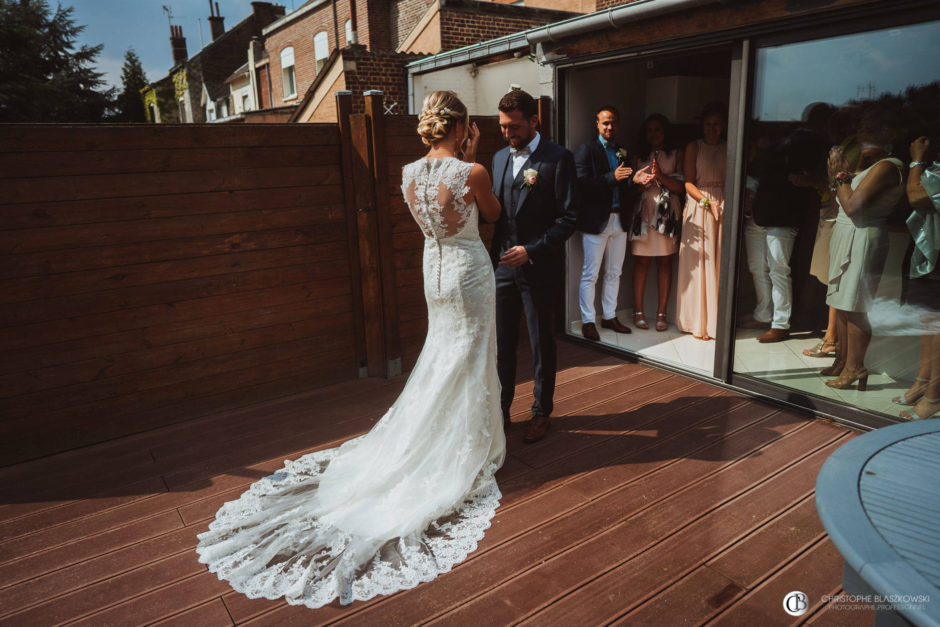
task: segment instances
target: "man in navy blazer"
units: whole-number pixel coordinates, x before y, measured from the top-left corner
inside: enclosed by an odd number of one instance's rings
[[[562,274],[564,243],[575,229],[576,215],[574,204],[575,169],[572,154],[563,147],[547,140],[538,133],[537,101],[525,91],[515,89],[505,95],[498,105],[500,128],[510,145],[494,154],[493,163],[493,190],[504,209],[496,223],[490,252],[494,263],[496,280],[497,368],[502,389],[501,402],[505,427],[509,425],[509,412],[515,389],[516,355],[521,316],[525,315],[534,361],[534,402],[524,441],[529,443],[541,440],[548,431],[556,376],[556,352],[552,326],[553,294]]]
[[[575,153],[579,202],[577,228],[581,232],[584,253],[582,273],[579,288],[579,302],[584,338],[595,341],[601,340],[596,325],[595,290],[603,261],[602,313],[601,326],[619,333],[630,333],[630,329],[622,324],[615,316],[622,268],[628,243],[628,231],[632,223],[633,204],[630,192],[636,175],[637,182],[646,184],[652,177],[648,166],[635,174],[625,162],[627,153],[616,140],[619,123],[619,113],[613,106],[603,106],[595,115],[596,135],[577,149]]]

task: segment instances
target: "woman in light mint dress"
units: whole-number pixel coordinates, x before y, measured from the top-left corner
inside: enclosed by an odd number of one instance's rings
[[[839,389],[849,388],[857,381],[860,392],[866,390],[868,374],[863,363],[871,337],[871,328],[867,313],[876,293],[887,257],[888,239],[885,223],[888,216],[898,204],[904,192],[904,179],[901,161],[890,156],[885,139],[877,137],[877,132],[860,130],[859,135],[864,168],[853,177],[847,174],[849,168],[841,148],[832,148],[829,159],[829,174],[835,183],[839,210],[830,243],[830,266],[826,304],[836,310],[837,336],[840,342],[835,363],[820,374],[838,377],[825,382],[828,386]]]
[[[930,140],[923,136],[914,140],[910,147],[911,160],[906,193],[913,210],[906,222],[912,238],[909,263],[905,264],[906,279],[902,295],[902,302],[919,310],[924,329],[921,338],[921,353],[916,380],[908,390],[892,400],[900,405],[914,405],[910,409],[900,412],[900,417],[910,420],[930,418],[940,411],[940,333],[936,332],[940,324],[940,162],[929,163],[926,156],[930,150]]]

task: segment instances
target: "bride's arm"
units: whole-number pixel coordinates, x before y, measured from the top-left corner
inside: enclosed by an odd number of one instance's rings
[[[478,210],[483,219],[488,222],[494,222],[499,218],[501,211],[501,207],[498,200],[492,190],[492,186],[489,175],[485,167],[480,164],[474,164],[468,178],[468,185],[470,189],[470,193],[476,201]]]

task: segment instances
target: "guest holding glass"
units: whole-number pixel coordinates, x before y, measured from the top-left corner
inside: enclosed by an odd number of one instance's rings
[[[911,420],[928,419],[940,411],[940,262],[940,169],[940,162],[928,163],[926,156],[930,148],[930,140],[923,135],[910,144],[911,163],[906,195],[913,210],[906,222],[913,240],[905,265],[906,279],[902,296],[906,303],[919,309],[924,329],[921,339],[921,353],[917,377],[913,385],[903,394],[893,399],[896,403],[914,406],[909,410],[902,411],[899,417]]]
[[[656,260],[657,274],[658,301],[655,327],[658,332],[668,329],[667,313],[672,271],[672,256],[678,252],[677,238],[681,219],[680,198],[684,190],[682,170],[684,153],[673,144],[670,123],[665,116],[654,112],[643,122],[638,136],[639,156],[634,156],[633,169],[638,172],[649,166],[654,177],[643,186],[642,193],[635,207],[630,232],[631,248],[634,259],[634,306],[633,323],[639,329],[648,329],[643,304],[647,277],[652,260]]]
[[[685,177],[686,202],[684,211],[679,252],[676,314],[678,330],[690,333],[697,339],[713,339],[716,334],[721,224],[724,202],[724,183],[727,148],[724,137],[726,125],[725,106],[720,103],[710,103],[704,107],[702,114],[702,138],[689,143],[685,149],[683,170]]]
[[[871,328],[867,313],[877,290],[888,254],[888,238],[885,221],[905,192],[901,160],[891,156],[891,131],[877,120],[865,120],[858,132],[863,169],[854,177],[841,147],[833,147],[829,154],[828,171],[840,207],[830,242],[830,267],[826,305],[836,309],[836,335],[839,341],[835,363],[819,373],[838,377],[825,382],[827,386],[846,390],[858,381],[858,390],[865,391],[869,374],[863,362],[871,339]]]

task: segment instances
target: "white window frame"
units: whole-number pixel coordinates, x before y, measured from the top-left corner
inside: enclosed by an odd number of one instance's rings
[[[318,75],[325,65],[330,53],[328,33],[325,31],[319,31],[314,37],[314,52],[316,68],[316,72]]]
[[[286,46],[280,53],[283,94],[283,99],[286,100],[297,97],[296,84],[296,78],[294,64],[294,51],[293,46]]]
[[[351,19],[347,19],[344,24],[345,40],[347,46],[352,43],[352,30]]]

